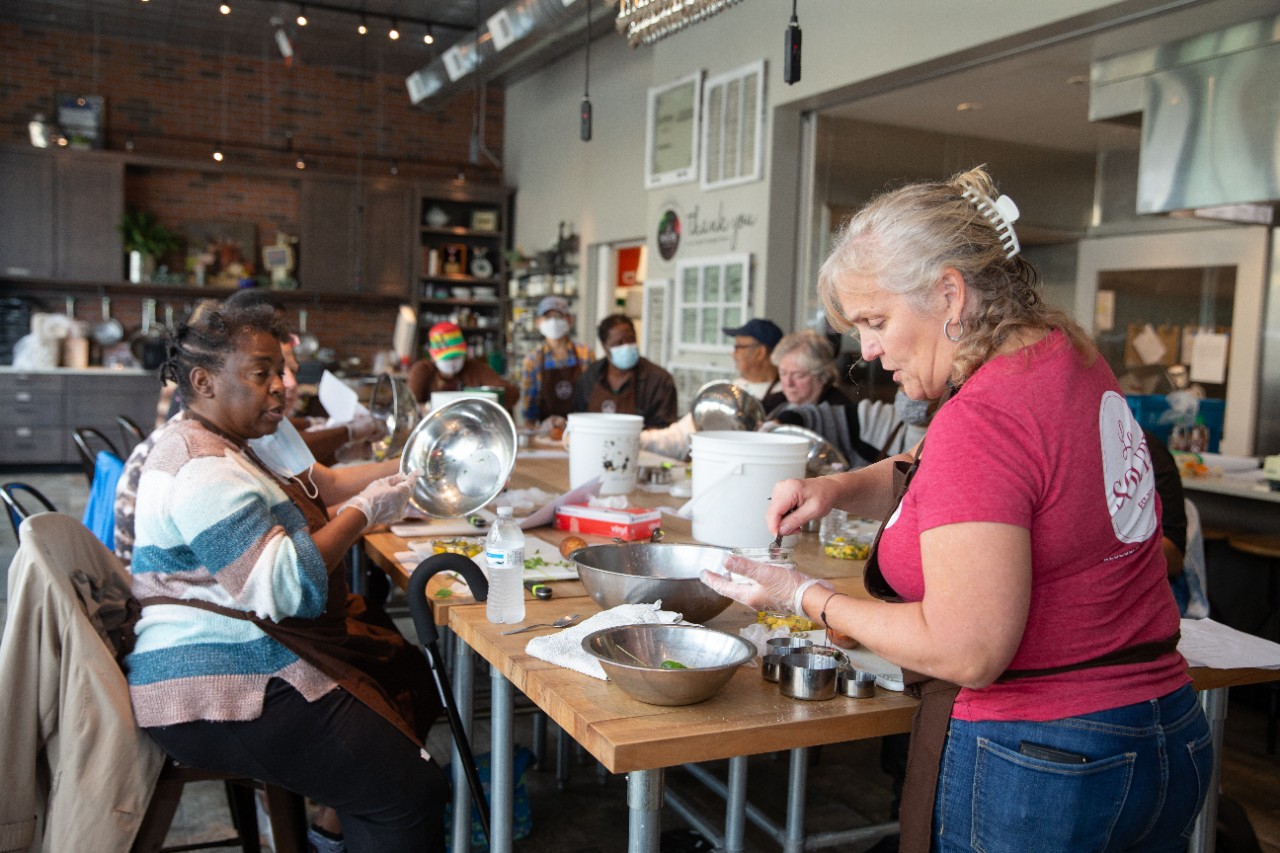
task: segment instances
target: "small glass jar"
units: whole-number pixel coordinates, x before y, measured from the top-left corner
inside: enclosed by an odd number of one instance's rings
[[[867,558],[876,533],[876,525],[868,520],[856,517],[851,517],[843,510],[833,509],[822,521],[819,535],[825,556],[838,559],[863,560]]]

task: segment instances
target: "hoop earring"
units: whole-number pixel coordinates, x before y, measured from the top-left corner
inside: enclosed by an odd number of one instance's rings
[[[957,320],[953,323],[958,326],[958,332],[953,336],[950,330],[953,321],[947,319],[944,323],[944,335],[950,342],[959,342],[963,337],[965,330],[963,320]]]

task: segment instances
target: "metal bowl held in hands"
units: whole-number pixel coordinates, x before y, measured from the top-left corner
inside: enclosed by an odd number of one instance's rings
[[[797,425],[775,423],[771,425],[767,424],[762,427],[764,431],[787,435],[799,436],[809,441],[806,462],[806,476],[811,477],[824,476],[838,470],[849,470],[849,462],[842,452],[819,433]]]
[[[569,557],[577,566],[580,580],[597,604],[606,609],[625,604],[662,602],[663,609],[680,612],[687,621],[704,622],[724,611],[732,601],[701,582],[699,575],[703,569],[719,570],[730,550],[711,546],[685,544],[631,543],[589,546],[572,552]]]
[[[410,499],[416,507],[432,518],[456,518],[475,511],[496,497],[505,485],[514,467],[516,450],[516,430],[510,415],[498,404],[484,398],[471,397],[459,399],[433,410],[418,423],[407,440],[400,464],[401,472],[419,474]]]
[[[609,678],[634,699],[650,704],[674,706],[692,704],[711,698],[725,686],[737,668],[755,656],[755,647],[742,637],[698,626],[661,624],[636,624],[603,629],[587,635],[582,642],[582,649],[598,660]]]
[[[392,457],[404,448],[420,418],[417,404],[405,380],[383,372],[376,379],[370,392],[369,408],[371,416],[386,426],[386,436],[371,443],[376,459],[383,460]]]
[[[704,384],[696,394],[691,409],[695,429],[699,431],[713,430],[756,431],[766,418],[762,403],[744,390],[726,380],[716,380]]]

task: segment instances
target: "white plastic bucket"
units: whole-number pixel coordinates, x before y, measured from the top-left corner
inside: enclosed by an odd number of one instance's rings
[[[773,539],[764,520],[773,486],[781,480],[804,477],[809,440],[799,436],[768,433],[727,431],[707,431],[692,435],[692,536],[700,542],[726,547],[758,547],[768,545]]]
[[[569,452],[570,474],[570,487],[574,488],[598,476],[601,481],[600,494],[625,494],[634,490],[638,471],[639,437],[643,427],[643,417],[639,415],[600,413],[573,413],[568,415],[563,441]]]

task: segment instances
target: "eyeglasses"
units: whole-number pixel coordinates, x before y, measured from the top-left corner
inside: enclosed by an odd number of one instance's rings
[[[764,346],[760,343],[751,343],[749,344],[736,344],[732,346],[735,351],[739,350],[754,348]]]
[[[800,381],[807,378],[812,378],[813,374],[809,371],[785,371],[779,370],[779,378],[784,381]]]

